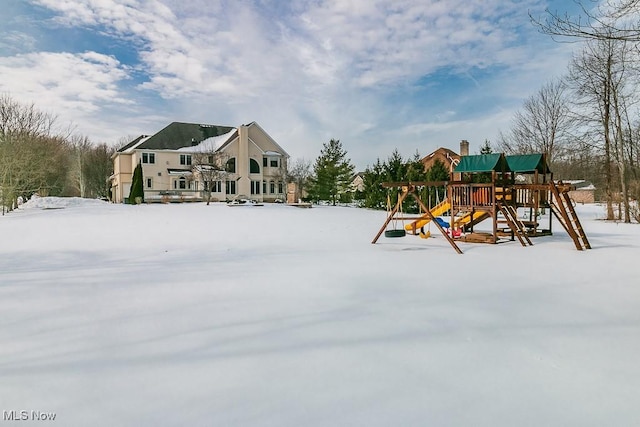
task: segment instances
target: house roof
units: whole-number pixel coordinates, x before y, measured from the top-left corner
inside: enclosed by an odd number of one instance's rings
[[[274,156],[277,155],[283,155],[286,159],[290,157],[288,153],[256,122],[254,121],[244,126],[251,127],[255,127],[259,129],[273,144],[279,151],[263,151],[263,154]],[[230,144],[234,141],[238,134],[234,134],[225,141],[219,148],[219,150],[223,150]],[[259,149],[260,147],[252,140],[249,136],[249,141],[255,144]]]
[[[510,155],[505,157],[511,171],[524,173],[529,172],[550,173],[550,171],[546,161],[545,155],[541,153],[535,153],[537,154],[515,155]]]
[[[200,152],[214,152],[219,150],[222,146],[226,144],[231,140],[235,139],[238,135],[237,128],[232,128],[229,132],[216,136],[209,137],[203,140],[196,144],[180,148],[178,151],[191,152],[197,153]]]
[[[482,155],[478,155],[462,156],[460,159],[460,163],[455,167],[454,172],[488,172],[492,171],[501,172],[507,172],[511,171],[504,155],[502,154],[486,154]]]
[[[565,184],[568,184],[574,186],[576,190],[595,190],[596,188],[593,184],[592,182],[586,180],[580,179],[582,180],[562,180],[561,182]]]
[[[144,139],[150,137],[147,135],[140,135],[132,141],[128,143],[122,147],[117,150],[117,152],[124,152],[128,150],[132,149],[137,145]]]
[[[229,126],[212,125],[177,122],[173,122],[152,136],[142,135],[120,149],[115,153],[129,153],[136,149],[151,150],[172,150],[188,152],[210,151],[221,151],[238,138],[238,128]],[[267,151],[263,154],[274,156],[279,155],[289,158],[289,154],[255,122],[251,122],[248,127],[254,126],[262,131],[279,151]],[[249,141],[255,144],[250,137]]]
[[[422,163],[428,162],[437,157],[442,157],[446,159],[449,163],[449,164],[453,162],[453,160],[459,159],[460,155],[449,149],[444,147],[439,147],[439,148],[422,158],[421,161]]]
[[[235,128],[227,126],[199,124],[189,123],[173,122],[155,134],[149,137],[135,148],[140,149],[169,150],[175,150],[196,145],[206,139],[219,136],[228,133]],[[123,151],[136,145],[132,142],[118,151]]]

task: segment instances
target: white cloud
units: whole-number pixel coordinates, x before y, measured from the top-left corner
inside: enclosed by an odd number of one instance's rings
[[[224,9],[219,3],[185,2],[94,0],[37,0],[42,4],[62,14],[61,21],[76,24],[105,26],[116,36],[136,36],[141,46],[140,55],[150,79],[144,86],[173,97],[186,93],[208,93],[229,96],[260,90],[275,90],[287,85],[292,80],[310,84],[341,84],[369,87],[420,78],[442,67],[466,68],[483,67],[504,63],[510,59],[501,53],[505,48],[525,52],[526,48],[513,46],[515,28],[521,24],[522,16],[510,24],[508,19],[518,10],[522,11],[531,5],[522,2],[514,3],[495,0],[452,0],[448,1],[380,0],[327,0],[301,4],[301,15],[270,16],[248,2],[226,2]],[[220,84],[210,84],[219,79],[224,81]]]
[[[0,58],[0,75],[4,76],[0,81],[0,91],[8,94],[18,100],[35,104],[40,109],[54,113],[63,121],[69,123],[85,120],[100,110],[106,105],[125,105],[133,102],[118,91],[118,82],[127,78],[127,72],[115,58],[94,52],[87,52],[76,55],[69,53],[53,53],[41,52]]]
[[[505,114],[565,64],[567,53],[565,47],[549,49],[549,40],[531,28],[526,10],[540,8],[539,0],[321,0],[286,2],[263,0],[236,2],[216,0],[32,0],[58,14],[56,20],[63,25],[89,27],[130,43],[140,59],[135,69],[147,77],[140,85],[141,93],[157,94],[169,100],[173,110],[161,110],[152,118],[113,117],[128,134],[152,132],[164,121],[178,120],[212,122],[231,125],[257,120],[296,157],[314,157],[329,137],[341,138],[347,147],[353,146],[353,158],[361,167],[379,157],[387,157],[395,143],[403,154],[410,155],[417,149],[425,153],[449,141],[472,138],[474,122],[481,141],[497,132],[496,115]],[[27,79],[31,82],[21,91],[54,105],[100,114],[101,102],[125,102],[117,87],[129,71],[118,59],[94,52],[76,55],[40,53],[33,57],[0,58],[0,66],[13,60],[28,78],[15,83],[20,71],[10,74],[14,89]],[[484,92],[508,99],[508,106],[487,105],[484,111],[465,118],[456,99],[430,98],[427,107],[414,105],[410,99],[417,89],[429,97],[433,74],[450,72],[476,79],[476,90],[464,96],[478,103]],[[48,59],[59,83],[47,84],[41,59]],[[76,61],[86,73],[80,80],[71,73]],[[496,77],[477,78],[477,70],[496,70]],[[396,141],[399,128],[414,133]],[[140,103],[135,93],[129,93],[129,101]]]

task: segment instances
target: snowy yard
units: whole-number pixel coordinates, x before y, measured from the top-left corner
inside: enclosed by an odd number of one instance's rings
[[[464,253],[458,256],[441,236],[426,240],[411,236],[369,244],[385,219],[385,213],[351,208],[318,207],[303,210],[281,205],[230,208],[222,204],[115,205],[94,201],[42,199],[0,219],[0,407],[5,415],[25,411],[56,412],[55,425],[82,426],[640,426],[640,247],[640,226],[605,223],[601,206],[577,206],[593,250],[579,252],[557,222],[554,236],[533,239],[533,247],[521,247],[517,241],[497,245],[459,244]]]

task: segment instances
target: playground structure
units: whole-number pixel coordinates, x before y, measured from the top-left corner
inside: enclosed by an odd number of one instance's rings
[[[451,174],[449,182],[414,182],[384,183],[382,187],[400,189],[395,206],[388,211],[387,219],[371,243],[375,243],[384,232],[387,237],[398,237],[407,233],[425,236],[424,227],[433,223],[458,254],[462,252],[455,241],[487,243],[497,243],[503,238],[518,239],[522,246],[532,245],[531,237],[552,235],[552,216],[556,217],[573,241],[577,250],[591,249],[590,244],[568,195],[572,187],[561,183],[555,183],[546,161],[544,154],[509,156],[502,154],[488,154],[486,155],[463,156]],[[420,189],[445,187],[446,199],[429,208],[420,197]],[[402,211],[403,201],[410,196],[416,200],[421,211],[420,216],[405,216]],[[403,233],[387,230],[388,224],[403,221]],[[491,220],[491,228],[478,231],[478,225],[487,220]],[[449,212],[449,222],[444,224],[440,216]]]

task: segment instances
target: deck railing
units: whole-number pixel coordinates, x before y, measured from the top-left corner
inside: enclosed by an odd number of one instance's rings
[[[470,207],[477,208],[490,208],[493,204],[495,192],[495,187],[491,184],[450,184],[451,196],[452,205],[462,208]]]
[[[516,206],[539,207],[544,207],[548,205],[550,196],[549,191],[549,184],[516,184],[514,187],[514,195]]]

